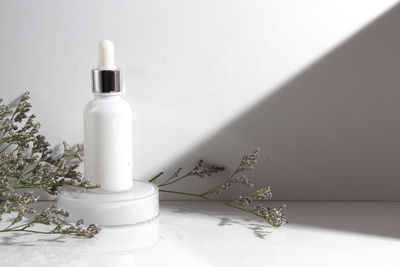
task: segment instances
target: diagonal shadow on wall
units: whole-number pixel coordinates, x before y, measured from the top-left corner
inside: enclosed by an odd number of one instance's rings
[[[400,40],[399,28],[400,22],[400,4],[390,10],[302,72],[229,124],[171,164],[171,171],[179,164],[192,162],[200,157],[212,162],[235,162],[242,153],[249,152],[257,146],[263,148],[264,153],[254,173],[257,185],[270,184],[273,190],[275,200],[400,200]],[[356,227],[354,223],[333,224],[322,220],[316,221],[298,220],[299,223],[331,228],[339,224],[341,229],[387,235],[387,231],[379,231],[375,224],[364,227]],[[239,194],[239,189],[235,189],[225,198],[233,198]],[[199,190],[205,185],[193,182],[194,191]],[[398,219],[388,223],[397,226]],[[190,188],[186,182],[185,189]]]

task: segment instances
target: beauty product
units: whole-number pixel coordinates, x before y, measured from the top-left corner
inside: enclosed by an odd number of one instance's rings
[[[92,91],[94,95],[94,99],[88,102],[84,110],[84,150],[85,155],[84,166],[84,176],[89,179],[95,184],[101,184],[101,190],[106,191],[123,191],[132,188],[132,112],[128,103],[124,100],[121,70],[116,67],[114,57],[114,46],[111,41],[105,40],[100,42],[98,49],[98,67],[92,71]]]
[[[132,240],[143,240],[142,246],[156,242],[158,235],[159,194],[157,185],[145,181],[133,180],[132,167],[132,113],[128,103],[123,99],[123,88],[121,76],[121,70],[117,68],[114,62],[114,45],[109,41],[102,41],[99,45],[99,63],[97,68],[92,71],[92,78],[94,98],[86,106],[84,110],[84,177],[90,179],[93,184],[101,184],[101,189],[85,190],[71,186],[65,186],[58,191],[57,207],[70,211],[70,216],[64,219],[68,222],[74,223],[82,217],[87,224],[94,223],[105,227],[112,235],[121,230],[120,226],[127,230],[126,237],[133,246]]]

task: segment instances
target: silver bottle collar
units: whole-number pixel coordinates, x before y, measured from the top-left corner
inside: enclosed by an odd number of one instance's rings
[[[93,93],[115,93],[122,92],[123,87],[121,71],[120,69],[110,70],[93,69],[92,72],[92,89]]]

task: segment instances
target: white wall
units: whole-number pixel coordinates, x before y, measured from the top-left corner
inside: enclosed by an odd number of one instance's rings
[[[287,0],[233,1],[229,0],[209,1],[158,0],[142,1],[30,1],[0,0],[0,96],[11,102],[25,90],[30,90],[35,111],[49,140],[56,145],[59,141],[82,142],[82,108],[91,97],[90,84],[90,69],[96,65],[97,43],[104,38],[115,42],[117,64],[125,69],[126,95],[135,112],[134,151],[136,179],[146,179],[162,170],[171,170],[179,166],[190,166],[199,158],[225,165],[232,169],[243,153],[251,151],[258,146],[264,149],[260,165],[254,174],[257,184],[271,184],[277,199],[400,199],[399,128],[399,52],[400,38],[397,31],[400,20],[400,11],[395,0],[291,1]],[[189,183],[183,186],[188,189],[195,184]],[[226,197],[236,196],[236,191]]]

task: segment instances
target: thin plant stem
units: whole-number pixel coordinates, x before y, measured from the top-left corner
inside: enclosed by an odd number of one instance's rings
[[[149,180],[149,182],[153,182],[157,180],[157,178],[159,178],[162,174],[163,176],[164,172],[161,172]]]
[[[168,180],[165,182],[159,185],[159,187],[166,186],[172,184],[181,180],[187,177],[191,176],[191,172],[189,173],[188,173],[181,177],[175,180],[168,182]]]

